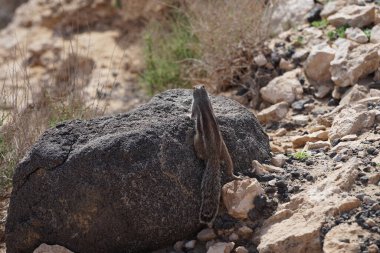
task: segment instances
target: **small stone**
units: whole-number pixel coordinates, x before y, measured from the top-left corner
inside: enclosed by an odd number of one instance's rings
[[[253,230],[247,226],[243,226],[238,229],[238,233],[241,237],[246,238],[252,235],[253,234]]]
[[[328,17],[327,19],[332,26],[339,27],[345,25],[352,27],[357,27],[361,28],[371,24],[375,22],[375,6],[365,6],[349,5],[339,10],[336,14],[335,14]]]
[[[357,42],[362,44],[368,42],[368,38],[364,32],[359,28],[355,28],[351,27],[349,28],[347,28],[345,32],[347,39]]]
[[[173,247],[176,252],[182,252],[183,246],[184,248],[185,241],[177,241],[174,245]]]
[[[279,68],[286,71],[289,71],[295,68],[294,64],[289,61],[282,58],[281,59],[279,64]]]
[[[233,242],[238,240],[239,238],[239,236],[235,233],[231,233],[229,237],[229,241],[232,241]]]
[[[369,218],[364,222],[370,227],[373,227],[377,225],[377,224],[373,219]]]
[[[284,155],[282,154],[278,154],[276,155],[271,158],[271,162],[274,166],[281,167],[283,166],[288,158]]]
[[[228,214],[235,218],[243,219],[248,217],[248,211],[254,207],[252,201],[256,196],[264,193],[264,191],[260,184],[256,179],[250,178],[251,179],[235,180],[226,184],[222,188],[222,196],[224,204],[227,208]]]
[[[344,142],[347,141],[353,141],[357,140],[357,136],[356,134],[353,134],[349,135],[343,136],[340,140]]]
[[[309,120],[309,116],[307,115],[297,115],[292,117],[292,121],[296,124],[303,126],[307,125],[307,124]]]
[[[279,137],[286,135],[287,131],[285,128],[279,128],[274,134],[274,136]]]
[[[380,24],[378,24],[374,26],[371,31],[370,42],[373,43],[379,43],[380,41]]]
[[[373,204],[376,202],[373,200],[368,196],[364,196],[363,199],[363,203],[368,204]]]
[[[281,121],[280,120],[285,117],[288,112],[289,106],[287,102],[281,102],[276,104],[275,104],[259,112],[257,115],[258,120],[262,123],[265,124],[265,123]]]
[[[248,253],[249,252],[244,246],[240,246],[236,248],[235,251],[237,253]]]
[[[368,253],[379,253],[380,251],[379,252],[379,248],[376,244],[372,244],[368,246]]]
[[[266,65],[267,64],[267,60],[265,56],[262,54],[260,54],[255,57],[254,58],[255,63],[259,66],[261,67]]]
[[[216,235],[213,229],[209,228],[207,228],[202,230],[198,233],[197,238],[200,241],[209,241],[216,238]]]
[[[330,47],[327,43],[323,43],[313,47],[305,63],[305,74],[308,80],[313,84],[320,84],[325,83],[331,80],[330,67],[330,63],[334,58],[335,54],[335,50]]]
[[[296,100],[302,98],[303,94],[303,90],[302,86],[299,81],[298,77],[301,73],[301,69],[294,69],[296,70],[289,71],[282,75],[273,79],[264,87],[259,90],[263,100],[268,102],[272,104],[278,103],[284,101],[290,104]]]
[[[327,149],[331,148],[331,146],[330,142],[326,141],[318,141],[314,142],[307,142],[304,148],[304,150],[308,151],[309,150],[323,149]]]
[[[208,249],[207,253],[230,253],[234,247],[235,245],[235,243],[233,242],[226,243],[222,242],[218,242],[213,245]]]
[[[191,249],[195,248],[196,240],[191,240],[187,242],[186,242],[184,246],[185,246],[186,249]]]

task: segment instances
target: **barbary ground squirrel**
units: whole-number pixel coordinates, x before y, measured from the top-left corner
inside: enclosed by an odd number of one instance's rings
[[[202,180],[201,187],[202,200],[199,218],[200,222],[211,227],[214,220],[218,212],[221,188],[221,162],[224,161],[227,169],[227,175],[232,179],[242,179],[233,173],[233,164],[229,153],[222,136],[214,114],[212,106],[207,92],[204,86],[200,85],[194,88],[193,95],[192,111],[191,118],[195,120],[195,128],[196,132],[194,138],[194,146],[197,156],[201,159],[205,161],[206,165]]]

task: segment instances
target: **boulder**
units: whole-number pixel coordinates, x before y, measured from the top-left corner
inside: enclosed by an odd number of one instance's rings
[[[160,248],[174,243],[197,233],[201,227],[198,220],[201,201],[200,187],[205,163],[196,156],[193,145],[194,123],[189,117],[192,98],[192,90],[177,89],[164,92],[155,96],[150,102],[127,113],[84,121],[78,120],[64,122],[46,131],[33,146],[30,151],[16,167],[13,179],[13,187],[6,225],[6,235],[7,253],[31,252],[43,242],[60,245],[77,253],[86,252],[141,252]],[[222,97],[211,97],[215,113],[237,173],[248,173],[253,159],[262,161],[270,158],[269,140],[254,115],[235,101]],[[226,176],[221,182],[226,184]]]
[[[296,69],[291,71],[287,72],[283,75],[275,78],[270,81],[267,86],[261,88],[260,92],[263,99],[264,100],[272,104],[275,104],[284,101],[290,104],[296,100],[302,98],[303,92],[302,86],[298,79],[301,74],[301,69]]]
[[[323,43],[313,47],[306,61],[305,66],[305,75],[311,84],[323,84],[331,82],[330,63],[334,58],[335,54],[335,50],[330,47],[327,43]]]
[[[380,48],[380,44],[364,44],[356,47],[351,50],[348,45],[344,45],[339,47],[334,59],[331,63],[330,71],[332,75],[332,79],[337,86],[341,87],[345,87],[354,85],[359,79],[366,76],[371,73],[376,71],[380,64],[380,58],[378,52]]]
[[[322,11],[320,15],[322,16],[320,17],[326,18],[331,15],[335,13],[344,7],[351,4],[355,4],[359,1],[357,0],[336,0],[334,1],[330,1],[326,2]]]
[[[327,19],[332,26],[339,27],[345,25],[352,27],[357,27],[361,28],[369,25],[375,22],[375,16],[376,10],[375,6],[366,6],[350,5],[341,9],[335,14],[328,17]]]

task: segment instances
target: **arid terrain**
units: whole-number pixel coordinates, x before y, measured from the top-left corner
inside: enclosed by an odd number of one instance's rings
[[[259,1],[256,6],[250,0],[234,1],[119,1],[97,0],[47,1],[41,0],[14,1],[0,0],[0,6],[5,6],[0,13],[0,234],[1,251],[5,252],[6,226],[14,169],[24,156],[22,168],[45,147],[41,141],[31,149],[38,139],[62,145],[57,151],[46,144],[46,153],[52,157],[45,165],[57,168],[73,161],[83,162],[76,152],[85,150],[81,145],[97,138],[101,129],[114,138],[117,127],[125,128],[110,121],[121,120],[135,131],[133,123],[141,121],[144,127],[152,123],[143,117],[153,110],[156,116],[172,122],[180,132],[189,124],[182,116],[190,113],[191,99],[172,102],[177,93],[156,96],[149,103],[163,109],[155,111],[147,103],[152,96],[173,88],[190,88],[202,82],[212,96],[224,96],[236,101],[257,118],[268,137],[272,158],[267,159],[248,156],[244,151],[257,148],[249,145],[250,127],[244,126],[239,133],[239,117],[234,110],[242,112],[235,104],[214,98],[217,120],[222,125],[221,132],[234,128],[237,132],[224,137],[232,157],[250,157],[249,166],[236,168],[243,180],[230,181],[222,186],[219,213],[211,228],[200,227],[196,233],[159,248],[153,252],[240,253],[252,252],[331,253],[380,253],[380,1],[349,0],[315,1],[309,0]],[[88,232],[90,220],[109,213],[94,211],[93,204],[100,199],[95,190],[89,200],[79,202],[89,210],[73,218]],[[42,237],[41,246],[33,252],[73,252],[54,242],[45,242]],[[33,185],[47,175],[39,170],[24,177]],[[159,166],[170,165],[172,155],[159,149]],[[128,145],[121,147],[138,158],[149,154],[138,154],[139,146],[130,151]],[[164,175],[177,184],[181,179],[165,171]],[[110,145],[106,135],[95,147]],[[31,233],[19,240],[32,241],[38,236]],[[157,206],[147,206],[141,213],[152,213]],[[40,225],[32,220],[25,223],[38,230]],[[167,148],[171,153],[182,149],[182,145]],[[66,135],[75,138],[69,145],[64,144]],[[163,115],[168,112],[178,113],[178,119]],[[60,122],[103,117],[99,120],[87,121]],[[65,154],[65,160],[54,159],[58,152]],[[18,190],[25,186],[18,181],[12,186]],[[146,238],[155,237],[158,241],[165,236],[149,234]],[[123,202],[133,202],[133,197],[123,196]],[[159,137],[148,131],[139,134],[147,136]],[[187,156],[176,154],[186,164]],[[72,123],[74,130],[62,131]],[[97,188],[86,180],[89,189]],[[176,145],[184,138],[176,136]],[[158,102],[163,96],[168,104]],[[179,183],[185,193],[189,189]],[[43,185],[35,191],[45,191]],[[198,203],[189,197],[188,203]],[[235,166],[245,162],[234,161]],[[23,172],[17,171],[17,180]],[[57,141],[50,136],[59,136]],[[134,251],[126,247],[125,252]]]

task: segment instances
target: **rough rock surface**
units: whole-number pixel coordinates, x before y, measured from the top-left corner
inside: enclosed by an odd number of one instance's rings
[[[147,104],[125,114],[84,121],[77,120],[60,124],[45,132],[17,167],[14,175],[13,188],[6,227],[6,240],[8,253],[31,252],[43,242],[61,245],[75,252],[138,252],[155,249],[167,245],[196,233],[200,227],[198,216],[201,200],[200,188],[203,172],[204,162],[196,157],[193,147],[194,123],[189,117],[192,95],[192,90],[171,90],[156,96]],[[212,98],[214,108],[221,130],[235,166],[235,172],[246,173],[253,159],[264,160],[270,158],[268,138],[253,115],[238,103],[223,97]]]
[[[374,125],[376,113],[375,110],[367,110],[366,106],[358,104],[360,105],[354,105],[354,106],[343,109],[339,114],[335,116],[331,127],[329,131],[329,136],[330,140],[338,139],[344,136],[358,133],[358,132],[370,127]]]
[[[336,27],[342,26],[344,25],[348,25],[351,27],[358,27],[360,28],[369,25],[375,21],[375,7],[373,6],[364,6],[350,5],[343,8],[333,15],[328,17],[328,19],[329,23]]]
[[[369,236],[369,232],[360,227],[359,225],[355,224],[350,225],[346,224],[341,224],[331,229],[326,235],[323,247],[323,253],[353,253],[360,252],[360,238],[367,237]]]
[[[357,168],[359,163],[355,160],[351,160],[343,167],[336,171],[326,179],[311,187],[304,193],[300,193],[291,198],[290,202],[280,206],[277,212],[267,220],[264,223],[261,233],[257,239],[259,241],[258,250],[260,253],[281,252],[303,253],[304,252],[322,252],[321,245],[319,240],[320,230],[326,218],[330,215],[335,215],[350,210],[359,206],[360,202],[357,198],[353,197],[342,198],[338,193],[348,191],[354,183],[358,173]]]
[[[380,62],[380,58],[378,52],[380,45],[378,44],[364,44],[348,51],[348,46],[339,47],[334,59],[331,63],[331,67],[330,70],[332,75],[332,79],[337,86],[342,87],[346,87],[355,84],[360,78],[364,77],[378,69]]]

